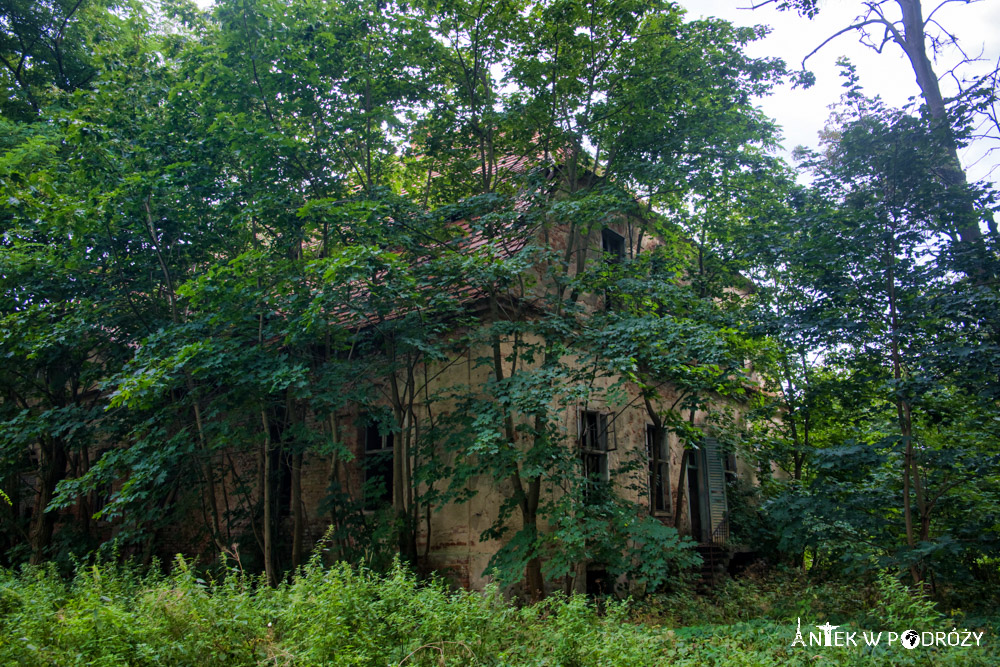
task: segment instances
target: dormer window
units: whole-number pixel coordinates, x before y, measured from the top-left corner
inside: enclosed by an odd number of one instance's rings
[[[623,260],[625,256],[625,241],[624,237],[610,229],[606,228],[602,230],[602,247],[606,261],[613,263],[617,263]]]

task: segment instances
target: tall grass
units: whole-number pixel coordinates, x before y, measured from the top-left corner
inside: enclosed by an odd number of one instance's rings
[[[232,572],[216,581],[205,581],[180,558],[170,574],[142,573],[130,566],[103,565],[80,568],[71,580],[61,579],[53,568],[29,568],[17,573],[0,570],[0,665],[340,665],[363,666],[409,665],[574,666],[592,665],[813,664],[817,655],[836,664],[942,664],[991,664],[998,655],[991,648],[905,652],[902,648],[874,655],[857,649],[791,650],[793,627],[784,620],[728,617],[729,624],[672,629],[670,610],[640,620],[638,608],[628,603],[609,603],[599,611],[583,597],[555,597],[535,605],[519,607],[506,601],[495,587],[481,593],[454,591],[441,582],[421,582],[399,565],[383,576],[345,565],[325,567],[315,560],[290,582],[271,589],[257,579]],[[911,606],[905,590],[885,586],[881,609],[904,615],[912,610],[925,622],[937,622],[926,605]],[[759,588],[730,588],[730,595],[760,596]],[[698,605],[675,598],[673,605],[689,604],[688,614]]]

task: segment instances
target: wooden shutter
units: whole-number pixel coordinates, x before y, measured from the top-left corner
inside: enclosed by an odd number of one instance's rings
[[[713,438],[706,437],[701,443],[704,451],[705,473],[704,479],[707,483],[707,509],[710,541],[725,541],[729,536],[720,534],[727,531],[723,523],[728,525],[727,516],[727,505],[725,475],[725,462],[720,444]]]

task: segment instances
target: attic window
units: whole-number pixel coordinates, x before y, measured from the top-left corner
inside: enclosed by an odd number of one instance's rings
[[[617,263],[624,259],[625,255],[625,241],[624,237],[610,229],[606,228],[602,230],[602,247],[606,261]]]

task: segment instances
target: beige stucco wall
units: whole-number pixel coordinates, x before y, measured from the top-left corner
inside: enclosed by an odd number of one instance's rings
[[[502,545],[498,541],[480,539],[481,534],[497,519],[500,506],[512,491],[510,483],[483,476],[471,489],[476,493],[469,501],[432,508],[430,526],[422,519],[419,530],[418,551],[427,554],[424,564],[427,568],[446,573],[462,586],[479,589],[489,581],[487,570],[490,559]],[[649,496],[633,489],[647,486],[646,449],[646,427],[652,423],[635,385],[626,385],[622,404],[609,403],[604,392],[617,378],[604,377],[595,379],[593,393],[587,405],[574,406],[562,411],[561,416],[566,448],[575,448],[579,429],[578,408],[607,413],[612,419],[617,448],[608,454],[609,469],[621,496],[647,509]],[[487,381],[490,371],[487,366],[477,366],[474,359],[488,354],[488,350],[480,350],[450,364],[439,374],[429,392],[447,387],[465,385],[472,387],[480,386]],[[676,504],[677,491],[681,482],[681,462],[683,448],[675,434],[668,434],[671,507]],[[654,407],[661,409],[673,403],[677,397],[670,389],[664,389]],[[636,459],[641,462],[630,479],[614,473]],[[512,535],[520,527],[520,515],[516,511],[508,523]],[[687,528],[687,502],[682,504],[681,529]],[[695,412],[695,424],[702,423],[706,417],[703,413]],[[448,406],[434,405],[435,413],[439,415]],[[662,520],[672,524],[672,515],[663,512]],[[510,345],[504,345],[504,353],[510,353]],[[505,368],[508,377],[513,369]],[[521,368],[527,368],[522,360]]]

